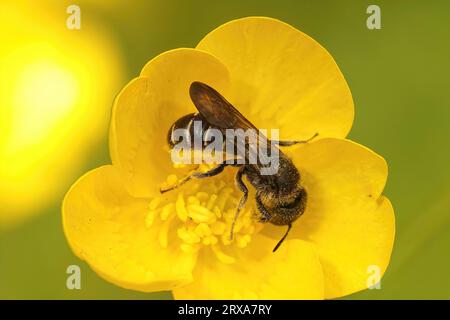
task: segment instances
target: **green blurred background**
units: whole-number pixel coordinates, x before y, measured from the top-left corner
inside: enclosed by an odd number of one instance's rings
[[[356,116],[350,138],[371,148],[386,158],[390,171],[385,194],[392,200],[396,215],[396,240],[390,266],[381,284],[381,290],[369,290],[351,295],[350,299],[382,299],[425,298],[450,299],[450,150],[448,141],[450,136],[450,41],[449,1],[321,1],[277,0],[175,1],[151,0],[147,1],[78,1],[81,11],[82,30],[62,31],[68,33],[78,32],[77,37],[88,37],[94,27],[112,40],[115,53],[111,52],[111,46],[94,49],[106,57],[115,54],[116,81],[95,95],[105,95],[101,107],[108,118],[112,100],[120,88],[136,75],[148,60],[166,50],[179,47],[193,47],[209,31],[227,21],[244,16],[260,15],[278,18],[296,27],[314,38],[332,54],[346,78],[353,94],[356,110]],[[107,124],[102,124],[95,139],[89,140],[86,148],[73,159],[63,159],[64,164],[74,163],[73,167],[47,179],[57,179],[59,183],[45,201],[23,210],[19,221],[0,226],[0,299],[92,299],[171,299],[171,293],[146,294],[121,289],[102,280],[89,267],[74,256],[67,245],[61,226],[60,204],[64,194],[77,177],[88,170],[109,162],[107,143]],[[36,26],[51,18],[56,23],[49,28],[65,29],[66,9],[72,1],[37,1],[32,3]],[[66,267],[72,264],[80,265],[82,274],[82,290],[66,290]],[[366,9],[372,3],[381,7],[381,30],[368,30],[366,26]],[[91,73],[91,81],[101,87],[106,75]],[[99,45],[96,41],[86,41],[79,50]],[[36,191],[38,184],[22,190],[22,196]],[[13,214],[13,206],[0,208],[4,215]],[[4,20],[1,33],[14,32]],[[86,124],[79,121],[76,132],[82,133]],[[7,15],[8,5],[1,1],[0,10]],[[16,193],[17,203],[21,202],[20,193]],[[8,48],[2,47],[2,57]],[[82,103],[89,105],[89,99]]]

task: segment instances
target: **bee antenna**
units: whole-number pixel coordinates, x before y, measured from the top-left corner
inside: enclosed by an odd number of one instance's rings
[[[276,245],[273,250],[274,253],[280,246],[284,241],[289,233],[291,229],[292,225],[291,222],[288,226],[288,228],[286,232],[280,240]]]

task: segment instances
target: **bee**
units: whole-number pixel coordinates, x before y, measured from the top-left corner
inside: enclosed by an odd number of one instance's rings
[[[260,133],[258,129],[216,90],[202,82],[193,82],[189,88],[190,97],[198,111],[184,116],[175,121],[168,131],[167,140],[169,147],[173,148],[177,142],[173,133],[175,129],[185,129],[191,137],[198,136],[204,137],[210,129],[218,129],[223,133],[226,143],[228,142],[225,133],[227,129],[234,129],[251,130],[245,132],[252,132],[256,135],[256,139],[249,139],[244,142],[245,149],[237,148],[236,156],[247,160],[262,147],[272,150],[277,147],[278,155],[278,169],[276,173],[265,175],[261,174],[261,169],[266,165],[259,162],[251,163],[244,161],[244,163],[224,161],[206,172],[194,172],[179,181],[177,185],[160,191],[163,193],[176,188],[194,178],[206,178],[220,174],[227,165],[238,167],[235,179],[236,185],[242,193],[230,231],[230,239],[232,241],[235,223],[240,212],[248,200],[248,188],[243,180],[243,176],[255,190],[255,196],[256,206],[259,212],[259,221],[263,223],[268,222],[278,226],[287,226],[287,230],[274,248],[273,253],[277,250],[289,234],[293,223],[304,213],[307,203],[307,192],[300,182],[300,173],[293,163],[277,146],[291,146],[298,143],[307,143],[319,134],[316,134],[308,140],[296,141],[276,141],[270,140]],[[201,126],[193,126],[194,121],[201,121]],[[256,140],[258,147],[254,148]]]

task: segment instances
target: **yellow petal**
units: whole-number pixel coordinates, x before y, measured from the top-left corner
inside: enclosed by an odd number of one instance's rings
[[[388,266],[392,250],[395,230],[394,212],[389,200],[381,195],[387,178],[387,165],[384,159],[367,148],[347,140],[325,139],[309,144],[303,145],[292,152],[293,159],[302,176],[302,183],[308,191],[308,199],[306,211],[294,224],[290,238],[296,237],[314,243],[324,270],[325,286],[325,298],[334,298],[350,294],[368,287],[378,272],[381,277]],[[276,236],[283,232],[280,228],[270,227],[263,231],[267,233],[271,229],[277,229]]]
[[[87,262],[96,272],[107,280],[121,287],[143,291],[151,291],[170,290],[175,287],[189,283],[192,279],[192,270],[196,259],[195,255],[181,251],[176,243],[170,243],[166,249],[162,248],[158,239],[160,226],[155,221],[149,226],[147,219],[150,201],[131,197],[125,190],[117,169],[112,166],[103,166],[87,173],[75,183],[65,197],[63,204],[63,225],[66,237],[71,247],[76,255]]]
[[[333,137],[342,138],[346,136],[352,125],[354,114],[352,97],[346,81],[332,57],[323,47],[310,37],[289,25],[278,20],[264,17],[249,17],[229,22],[212,31],[198,44],[197,48],[210,52],[222,61],[230,71],[232,82],[230,101],[259,128],[277,128],[281,129],[280,136],[284,139],[307,139],[317,132],[323,137]]]
[[[166,147],[168,131],[173,122],[182,116],[197,111],[189,98],[189,86],[194,81],[202,81],[211,85],[223,92],[227,92],[229,78],[227,69],[222,63],[210,54],[194,49],[176,49],[162,54],[150,61],[143,69],[139,78],[134,79],[124,88],[115,101],[110,136],[110,147],[113,164],[120,167],[127,181],[128,188],[134,196],[153,196],[159,193],[159,183],[163,182],[169,173],[173,171],[170,155]]]
[[[202,252],[194,272],[194,283],[175,289],[173,293],[176,299],[323,299],[323,273],[317,255],[311,245],[303,241],[295,239],[285,242],[276,253],[272,252],[274,241],[267,237],[258,234],[246,249],[237,249],[235,261],[231,261],[227,264],[219,261],[212,252]]]

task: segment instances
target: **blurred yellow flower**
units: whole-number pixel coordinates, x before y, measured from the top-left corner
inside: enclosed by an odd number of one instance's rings
[[[387,166],[384,159],[365,147],[344,139],[352,125],[354,113],[351,94],[343,76],[330,54],[311,38],[283,22],[265,17],[250,17],[229,22],[212,31],[193,49],[178,49],[166,52],[151,60],[137,77],[124,88],[115,101],[110,136],[112,164],[95,169],[79,179],[66,195],[63,205],[63,223],[66,236],[74,252],[104,278],[124,288],[146,291],[172,290],[176,299],[318,299],[339,297],[367,288],[369,267],[378,266],[381,276],[388,266],[394,239],[394,214],[389,200],[381,195],[387,178]],[[165,148],[167,130],[176,119],[195,110],[187,92],[192,81],[202,81],[217,89],[259,128],[279,128],[283,139],[306,139],[319,131],[321,139],[286,151],[299,169],[309,196],[306,212],[294,225],[292,233],[276,253],[271,250],[285,229],[258,223],[251,218],[255,206],[249,205],[237,221],[233,243],[227,239],[240,192],[233,186],[233,167],[216,177],[189,182],[177,191],[159,194],[159,186],[185,176],[183,169],[174,169]]]
[[[80,30],[69,30],[66,26],[66,4],[43,1],[32,7],[28,1],[2,1],[0,11],[0,57],[0,228],[12,225],[38,212],[56,198],[61,197],[69,182],[81,169],[89,152],[101,139],[107,131],[109,110],[113,93],[120,87],[123,74],[121,61],[116,44],[99,26],[93,24],[86,18]]]

